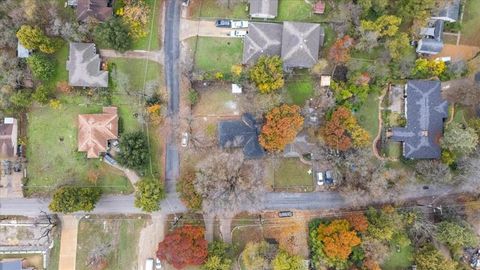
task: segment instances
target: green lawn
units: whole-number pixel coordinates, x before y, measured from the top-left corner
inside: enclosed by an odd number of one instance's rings
[[[48,269],[53,270],[58,270],[59,265],[60,245],[60,232],[56,238],[55,238],[53,247],[50,251],[48,261]]]
[[[386,148],[385,150],[388,157],[390,158],[394,158],[398,159],[401,157],[402,153],[402,144],[399,142],[397,142],[391,141],[387,143]]]
[[[145,0],[149,6],[151,11],[152,11],[150,15],[150,19],[145,28],[148,32],[148,35],[145,37],[137,40],[133,42],[132,49],[135,50],[158,50],[161,48],[159,34],[160,29],[161,31],[161,27],[159,24],[159,19],[158,17],[161,12],[161,8],[163,0]],[[149,42],[151,39],[150,46],[149,48]],[[152,24],[152,19],[153,21],[153,27]]]
[[[313,176],[307,173],[311,168],[311,167],[301,162],[296,158],[282,158],[275,161],[277,166],[274,175],[274,184],[275,188],[303,187],[310,189],[313,187]]]
[[[392,240],[390,244],[391,253],[390,255],[382,266],[382,270],[399,270],[408,269],[412,264],[413,260],[414,248],[410,245],[400,247],[400,252],[397,252],[397,243]]]
[[[34,192],[50,192],[59,184],[73,181],[82,185],[93,185],[85,180],[89,171],[95,171],[99,173],[97,185],[103,188],[105,192],[131,192],[132,188],[128,180],[124,177],[122,172],[115,169],[96,159],[87,159],[85,153],[77,152],[77,114],[92,113],[100,113],[103,105],[93,103],[85,96],[73,95],[60,97],[62,105],[57,111],[48,106],[40,107],[34,107],[28,115],[28,121],[27,156],[29,161],[28,168],[28,177],[27,194]]]
[[[247,5],[242,1],[237,1],[237,3],[229,7],[225,7],[218,5],[217,0],[197,0],[198,6],[194,8],[192,7],[193,12],[192,17],[197,18],[207,18],[214,19],[221,18],[244,19],[248,19]]]
[[[279,0],[278,15],[274,20],[281,21],[293,21],[316,22],[324,22],[329,20],[328,16],[332,13],[331,11],[331,7],[327,4],[325,11],[325,14],[314,14],[312,8],[310,4],[303,0]]]
[[[464,110],[461,106],[457,105],[455,105],[455,114],[453,120],[453,122],[456,122],[461,124],[465,124],[465,114]]]
[[[287,79],[285,87],[286,87],[289,98],[293,103],[302,107],[305,103],[305,101],[313,96],[314,89],[314,82],[312,77],[307,70],[302,70],[294,73],[291,79]]]
[[[51,88],[55,90],[57,82],[64,81],[68,81],[68,72],[66,69],[66,62],[68,59],[69,50],[69,46],[68,42],[64,42],[62,46],[52,57],[54,58],[56,66],[55,76],[48,82],[47,81],[46,85]]]
[[[480,1],[476,0],[467,0],[466,5],[463,10],[464,10],[464,15],[462,24],[461,37],[461,44],[465,45],[480,46],[480,37],[478,33],[480,29]]]
[[[369,95],[367,100],[355,114],[359,123],[363,128],[367,130],[370,135],[371,142],[377,134],[378,130],[378,94],[374,93]]]
[[[190,39],[191,48],[195,48],[195,69],[207,72],[218,72],[229,73],[233,64],[241,63],[243,52],[243,43],[241,38],[226,38],[204,37],[199,37]]]
[[[96,255],[103,254],[108,262],[108,267],[104,269],[136,269],[137,265],[137,258],[138,240],[141,230],[145,224],[144,220],[138,219],[133,219],[114,218],[110,219],[82,219],[79,224],[77,249],[76,266],[76,270],[87,270],[92,268],[87,264],[91,255]]]
[[[124,59],[118,58],[109,60],[109,65],[114,73],[117,72],[117,76],[121,77],[128,82],[126,89],[119,86],[117,78],[113,78],[113,87],[112,104],[118,106],[121,125],[124,132],[132,132],[142,129],[142,125],[141,116],[144,112],[143,97],[144,85],[144,81],[148,84],[157,81],[159,86],[163,85],[163,67],[155,62],[138,59]],[[162,139],[154,127],[149,129],[151,151],[150,151],[152,163],[152,170],[156,175],[160,174],[161,169]]]

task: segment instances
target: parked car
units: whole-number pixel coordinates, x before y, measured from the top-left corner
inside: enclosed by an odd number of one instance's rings
[[[189,136],[187,132],[183,132],[185,133],[182,133],[181,144],[182,147],[187,147],[188,145]]]
[[[115,166],[113,165],[117,165],[117,161],[111,156],[108,153],[104,155],[104,161],[109,164]]]
[[[189,5],[190,1],[191,0],[182,0],[182,6],[187,7]]]
[[[218,19],[217,21],[216,19],[215,26],[217,27],[226,28],[230,28],[231,26],[231,20],[223,19]]]
[[[234,37],[242,37],[246,36],[248,32],[244,30],[232,30],[229,34],[229,36]]]
[[[334,180],[332,171],[328,170],[325,173],[325,183],[328,184],[335,184],[335,180]]]
[[[3,176],[7,175],[11,175],[11,162],[7,160],[3,160],[2,163],[2,174]]]
[[[316,177],[317,185],[321,186],[325,184],[324,173],[322,172],[316,172],[315,177]]]
[[[156,258],[155,263],[155,269],[162,269],[161,260],[158,258]]]
[[[153,266],[154,260],[152,258],[148,258],[147,260],[146,258],[145,266],[145,270],[153,270]]]
[[[293,212],[291,211],[282,211],[278,212],[278,215],[280,218],[291,217],[293,216]]]
[[[231,22],[230,20],[231,28],[235,29],[242,28],[248,28],[248,26],[249,22],[247,21],[236,21],[232,20]]]

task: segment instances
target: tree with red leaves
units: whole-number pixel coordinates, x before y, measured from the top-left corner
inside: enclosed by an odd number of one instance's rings
[[[181,269],[188,265],[200,265],[204,263],[208,254],[208,244],[204,237],[204,229],[200,227],[190,225],[186,225],[176,229],[172,232],[166,235],[163,241],[159,243],[156,255],[162,260],[164,260],[176,268]]]
[[[328,58],[332,61],[338,63],[342,63],[347,62],[350,56],[349,57],[350,48],[352,47],[353,43],[353,38],[347,35],[346,35],[342,38],[337,40],[332,46],[329,51]]]

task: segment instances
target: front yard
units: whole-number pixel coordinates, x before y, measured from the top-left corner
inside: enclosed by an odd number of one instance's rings
[[[135,269],[137,265],[137,256],[138,242],[141,230],[145,224],[144,220],[135,218],[115,217],[101,219],[94,217],[90,219],[82,219],[79,224],[78,235],[78,246],[76,260],[76,270],[85,270],[92,269],[92,266],[97,264],[104,260],[108,267],[103,269]]]
[[[313,178],[312,174],[307,173],[311,168],[311,166],[305,164],[300,161],[296,158],[279,158],[281,159],[272,160],[274,168],[274,186],[275,190],[289,190],[302,191],[306,192],[309,191],[313,191],[315,187]]]
[[[242,62],[243,50],[243,40],[239,38],[227,38],[205,37],[199,37],[197,38],[190,38],[188,41],[190,47],[194,52],[195,70],[205,72],[215,72],[230,73],[232,65],[238,64]]]

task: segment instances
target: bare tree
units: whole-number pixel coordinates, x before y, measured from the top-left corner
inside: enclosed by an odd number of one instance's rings
[[[437,160],[422,160],[417,162],[415,169],[416,174],[424,180],[430,182],[436,182],[449,183],[452,179],[452,175],[449,167],[445,164]]]
[[[58,224],[58,219],[56,215],[50,215],[45,212],[46,211],[41,211],[42,216],[39,216],[39,218],[35,220],[35,224],[38,225],[42,225],[42,233],[40,237],[36,240],[42,240],[40,239],[46,238],[48,243],[50,243],[52,239],[51,240],[52,235],[55,231],[56,228]]]
[[[433,239],[436,227],[434,223],[421,211],[421,209],[416,208],[411,211],[405,214],[409,217],[405,219],[412,221],[407,226],[408,233],[410,237],[414,242],[415,246],[418,247],[424,243],[429,241]]]
[[[447,100],[452,103],[456,103],[468,106],[475,105],[480,103],[480,87],[477,83],[470,79],[460,79],[458,80],[453,80],[446,83],[444,85],[442,92],[443,97]]]
[[[470,156],[462,158],[458,163],[458,168],[460,172],[460,180],[462,181],[461,185],[458,185],[463,191],[472,192],[479,190],[480,186],[480,153],[477,151],[476,153]]]
[[[388,256],[390,251],[388,246],[383,242],[381,240],[370,237],[366,236],[368,237],[364,237],[361,245],[365,253],[365,257],[369,258],[375,261],[380,264],[382,264]]]
[[[197,167],[196,179],[194,184],[197,191],[203,198],[203,207],[205,212],[229,216],[238,212],[259,209],[261,208],[261,195],[263,194],[262,169],[258,162],[245,160],[242,153],[236,152],[232,154],[224,153],[213,153],[201,162]]]

